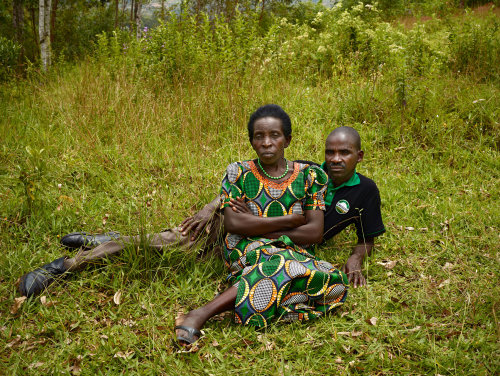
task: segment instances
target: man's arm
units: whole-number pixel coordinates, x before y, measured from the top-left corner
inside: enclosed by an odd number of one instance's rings
[[[194,241],[202,230],[204,229],[207,234],[210,232],[210,224],[206,225],[213,217],[219,209],[220,205],[220,196],[217,196],[216,198],[206,205],[198,212],[192,216],[187,218],[180,224],[179,229],[185,237],[188,233],[192,232],[191,240]]]
[[[369,257],[374,246],[374,237],[363,240],[358,241],[346,263],[343,267],[342,270],[347,274],[349,282],[355,288],[366,285],[366,280],[362,273],[362,267],[364,259],[367,254]]]

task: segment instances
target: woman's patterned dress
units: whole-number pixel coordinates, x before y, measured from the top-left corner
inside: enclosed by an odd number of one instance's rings
[[[286,235],[274,240],[258,237],[247,237],[228,233],[225,239],[224,258],[230,272],[228,279],[238,287],[235,309],[235,321],[241,324],[265,327],[273,320],[293,321],[298,320],[307,320],[324,315],[343,303],[347,295],[348,283],[346,275],[333,267],[330,263],[317,259],[312,248],[305,248],[295,245]],[[295,162],[292,175],[280,184],[262,176],[253,160],[233,163],[228,166],[222,185],[221,193],[223,197],[221,208],[229,207],[229,199],[244,197],[246,203],[255,215],[265,217],[282,216],[294,213],[303,214],[305,210],[325,210],[324,197],[327,181],[327,176],[324,171],[317,167]]]

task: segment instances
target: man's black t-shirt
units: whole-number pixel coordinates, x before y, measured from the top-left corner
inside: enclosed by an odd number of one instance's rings
[[[351,224],[355,224],[357,232],[358,241],[378,236],[385,232],[385,228],[382,220],[380,207],[381,203],[379,191],[374,181],[358,173],[354,174],[358,176],[353,176],[349,181],[335,189],[329,180],[325,201],[327,202],[324,220],[324,241],[328,240]],[[312,164],[318,164],[308,161],[297,161]],[[321,167],[326,171],[325,166]]]
[[[379,191],[375,183],[370,179],[358,173],[359,180],[359,184],[351,186],[344,186],[337,190],[334,194],[331,205],[327,206],[324,219],[324,241],[329,239],[343,230],[349,225],[354,223],[356,227],[358,239],[360,241],[380,235],[386,231],[382,220],[380,206],[381,203]]]

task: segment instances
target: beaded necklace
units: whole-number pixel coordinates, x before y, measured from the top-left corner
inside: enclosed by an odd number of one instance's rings
[[[257,161],[260,168],[266,177],[271,178],[269,179],[277,180],[281,179],[286,176],[289,170],[289,167],[288,162],[286,158],[284,158],[286,165],[286,169],[284,173],[280,176],[276,177],[269,175],[262,166],[259,158],[257,158]]]

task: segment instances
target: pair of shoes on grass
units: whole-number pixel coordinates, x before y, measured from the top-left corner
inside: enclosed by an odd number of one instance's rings
[[[26,274],[20,278],[18,289],[21,295],[28,297],[35,296],[39,294],[55,281],[59,278],[65,278],[67,275],[67,269],[64,265],[64,260],[68,257],[64,256],[53,261],[33,271]],[[92,235],[85,232],[76,232],[64,236],[61,240],[61,244],[67,248],[74,249],[84,247],[90,248],[111,240],[119,238],[120,234],[116,232],[109,232],[104,234]]]

